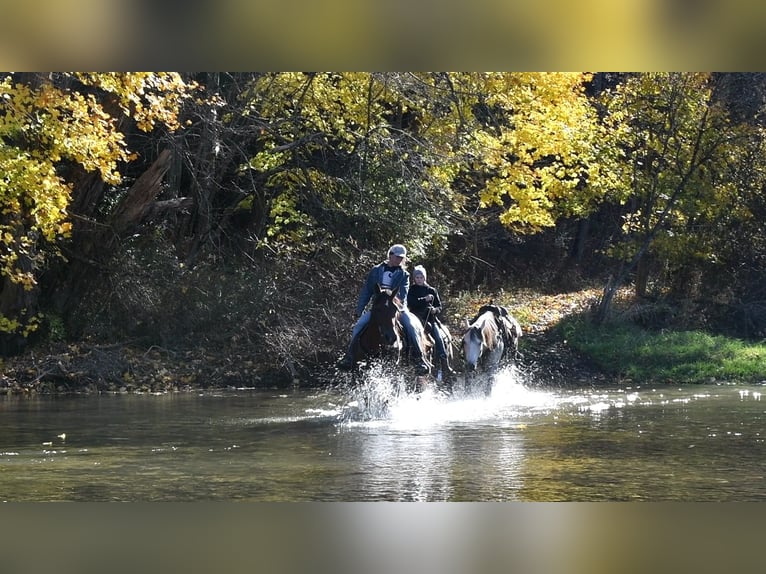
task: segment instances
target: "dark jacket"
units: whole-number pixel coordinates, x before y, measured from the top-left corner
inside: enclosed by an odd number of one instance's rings
[[[436,320],[436,315],[442,311],[442,304],[437,289],[427,284],[421,285],[414,284],[410,287],[408,295],[408,309],[417,315],[424,324],[429,321]],[[429,294],[434,296],[434,300],[430,303],[424,299]]]

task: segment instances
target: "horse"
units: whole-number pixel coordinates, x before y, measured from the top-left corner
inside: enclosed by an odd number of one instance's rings
[[[509,314],[506,309],[493,305],[486,305],[481,308],[477,316],[468,326],[463,336],[463,351],[465,362],[466,384],[467,388],[475,382],[475,374],[480,371],[487,375],[484,390],[485,394],[489,394],[491,387],[488,377],[495,373],[502,360],[510,357],[510,362],[515,362],[518,354],[518,346],[522,331],[518,321]]]
[[[438,335],[434,331],[434,323],[438,323],[438,327],[443,335],[443,343],[445,352],[447,356],[446,360],[441,358],[438,362],[433,358],[433,368],[436,372],[437,380],[439,380],[439,374],[446,384],[448,391],[451,391],[453,380],[453,375],[450,371],[450,366],[454,364],[454,344],[452,335],[448,327],[440,322],[436,317],[429,317],[429,320],[423,322],[427,343],[430,348],[429,358],[433,356],[433,353],[436,349],[435,339]]]
[[[370,311],[370,319],[358,336],[352,348],[352,356],[355,364],[363,359],[392,357],[392,363],[396,365],[403,365],[412,353],[412,345],[409,341],[401,321],[401,317],[404,307],[394,290],[383,288],[376,284]],[[422,329],[415,329],[420,338],[419,344],[424,349],[423,358],[425,362],[429,367],[429,375],[434,369],[431,360],[433,341]],[[417,384],[421,389],[425,387],[428,375],[417,377]]]
[[[394,352],[398,364],[403,344],[403,330],[400,320],[400,316],[403,306],[395,292],[376,285],[376,288],[370,312],[370,319],[357,338],[352,348],[352,355],[354,364],[361,360],[376,357],[381,358],[390,351]]]

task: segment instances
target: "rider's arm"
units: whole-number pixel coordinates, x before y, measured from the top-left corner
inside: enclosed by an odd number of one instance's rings
[[[409,273],[403,270],[402,271],[402,276],[400,281],[399,292],[399,298],[404,305],[408,307],[408,303],[409,281]]]
[[[431,303],[434,309],[435,314],[436,313],[440,313],[442,309],[442,304],[439,295],[438,291],[436,288],[432,288],[434,297],[432,302]]]
[[[372,297],[374,292],[375,284],[378,283],[379,278],[378,269],[379,266],[375,266],[370,271],[367,276],[360,293],[357,304],[356,313],[357,316],[361,316]]]

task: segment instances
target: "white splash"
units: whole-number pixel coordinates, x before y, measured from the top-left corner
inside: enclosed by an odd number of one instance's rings
[[[512,368],[500,371],[494,376],[489,395],[464,391],[462,379],[456,381],[452,396],[432,386],[421,392],[416,392],[406,389],[404,382],[383,375],[370,377],[348,404],[356,409],[355,416],[347,417],[342,424],[385,427],[395,430],[419,430],[458,423],[466,423],[508,421],[531,411],[547,410],[557,406],[558,400],[553,392],[525,387],[516,371]]]

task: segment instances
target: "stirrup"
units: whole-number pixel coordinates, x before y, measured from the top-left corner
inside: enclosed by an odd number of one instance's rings
[[[345,370],[350,370],[353,368],[354,364],[353,358],[349,355],[345,355],[336,365],[338,369]]]

